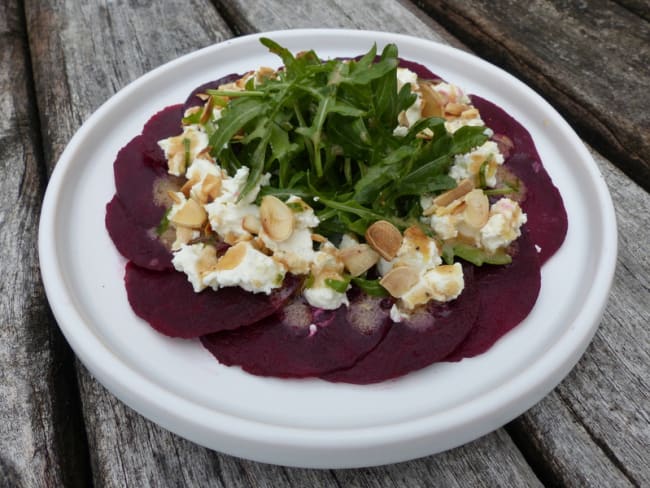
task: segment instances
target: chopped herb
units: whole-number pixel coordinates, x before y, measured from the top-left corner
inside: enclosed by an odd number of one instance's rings
[[[157,227],[156,228],[156,233],[159,237],[160,236],[165,233],[168,228],[170,223],[169,218],[169,214],[171,210],[171,207],[166,210],[161,219]]]
[[[298,213],[303,212],[305,209],[301,203],[299,202],[287,202],[286,204],[293,212]]]
[[[350,279],[338,280],[330,278],[326,278],[325,281],[326,286],[327,286],[340,293],[345,293],[350,283]]]
[[[480,166],[478,175],[479,177],[479,182],[480,188],[485,189],[487,186],[487,172],[489,165],[489,160],[485,160]]]
[[[448,244],[443,247],[442,258],[446,264],[452,264],[455,256],[460,258],[477,266],[482,266],[483,264],[502,265],[511,263],[512,259],[505,251],[498,251],[494,253],[487,253],[486,251],[464,244]]]
[[[191,143],[190,139],[184,137],[182,141],[183,143],[185,154],[185,167],[187,167],[190,165],[191,161],[190,151]]]
[[[371,296],[380,297],[385,297],[389,296],[388,291],[379,283],[379,279],[371,280],[366,279],[358,277],[356,278],[352,278],[352,283],[358,287],[367,294]]]

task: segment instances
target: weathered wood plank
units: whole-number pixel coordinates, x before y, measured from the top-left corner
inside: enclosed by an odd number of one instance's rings
[[[81,486],[87,481],[83,468],[78,466],[86,460],[86,450],[78,421],[79,409],[70,354],[48,310],[42,285],[39,277],[36,247],[38,219],[45,181],[39,146],[38,126],[33,98],[24,20],[19,1],[0,2],[0,111],[3,115],[0,119],[0,231],[0,268],[2,272],[0,283],[0,486],[38,487]]]
[[[289,2],[273,1],[255,2],[216,0],[219,9],[237,34],[246,34],[255,32],[299,28],[342,28],[386,31],[407,34],[449,44],[455,47],[463,48],[463,44],[419,10],[408,4],[404,5],[392,0],[357,0],[352,4],[344,0],[320,0],[309,2]]]
[[[473,0],[465,2],[418,0],[418,4],[465,42],[480,55],[518,76],[544,95],[579,131],[582,136],[644,188],[650,191],[650,117],[647,109],[650,104],[648,85],[650,78],[650,23],[610,0],[595,0],[588,2],[566,2],[537,0],[530,2],[511,0],[496,2]]]
[[[618,169],[601,156],[591,151],[604,176],[613,198],[619,227],[619,247],[618,264],[608,305],[594,340],[577,366],[550,396],[511,425],[517,433],[526,433],[516,436],[525,451],[531,451],[527,457],[538,461],[542,469],[560,484],[568,486],[644,486],[650,484],[650,390],[648,383],[650,376],[650,331],[647,326],[650,322],[650,280],[650,256],[647,249],[650,238],[650,195],[632,182]]]

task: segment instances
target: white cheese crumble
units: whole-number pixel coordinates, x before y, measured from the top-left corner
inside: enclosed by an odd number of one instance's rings
[[[487,169],[485,172],[485,181],[487,186],[492,187],[496,186],[496,172],[497,166],[503,164],[504,159],[495,141],[487,141],[480,146],[475,148],[469,153],[454,156],[454,162],[448,174],[458,182],[464,179],[470,178],[475,179],[479,173],[480,169],[484,162],[487,162]]]
[[[490,211],[490,216],[487,223],[480,229],[480,235],[482,247],[491,252],[493,252],[500,248],[506,247],[517,238],[521,235],[521,227],[527,220],[526,214],[522,212],[520,207],[517,202],[507,198],[502,198],[492,205]]]
[[[187,164],[192,162],[197,156],[200,153],[207,148],[209,139],[202,125],[194,124],[183,127],[183,134],[158,141],[158,145],[164,151],[165,157],[168,161],[168,172],[173,175],[177,176],[181,176],[185,173]],[[189,140],[189,159],[186,154],[186,145],[185,140]]]
[[[242,242],[237,245],[245,248],[245,254],[237,265],[229,269],[216,269],[205,274],[203,279],[205,284],[216,290],[221,287],[239,286],[245,290],[255,293],[263,293],[270,294],[272,290],[281,286],[286,272],[285,268],[270,257],[254,248],[249,242]]]
[[[198,243],[191,245],[182,245],[180,249],[174,253],[172,263],[175,269],[186,274],[190,283],[191,283],[195,292],[200,292],[208,286],[204,280],[204,276],[217,262],[215,249],[202,243]]]

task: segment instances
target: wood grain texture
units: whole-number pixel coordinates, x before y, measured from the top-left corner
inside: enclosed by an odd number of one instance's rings
[[[76,464],[87,457],[78,419],[79,412],[69,352],[49,312],[39,274],[36,248],[38,219],[45,181],[40,159],[38,128],[34,106],[24,21],[19,2],[9,1],[0,3],[0,114],[0,202],[0,267],[2,274],[0,281],[0,486],[53,487],[85,481],[85,471]]]
[[[241,0],[215,0],[219,10],[233,27],[234,31],[239,34],[295,28],[341,28],[385,31],[406,34],[452,45],[459,48],[464,48],[463,44],[423,13],[406,2],[402,4],[392,0],[358,0],[351,2],[344,0],[323,0],[292,2],[273,1],[255,2],[248,2]]]
[[[581,135],[643,187],[650,191],[650,95],[648,88],[650,77],[650,24],[631,10],[608,0],[593,0],[589,2],[572,2],[537,0],[526,2],[507,0],[496,2],[473,0],[462,2],[427,0],[418,0],[417,3],[464,41],[481,56],[515,74],[541,93],[577,128]]]
[[[525,451],[528,459],[537,463],[536,468],[550,479],[564,486],[650,486],[650,388],[648,382],[650,375],[650,329],[650,308],[647,303],[650,296],[650,256],[648,252],[650,239],[650,195],[627,178],[618,168],[592,150],[592,154],[605,178],[614,201],[619,233],[619,249],[617,267],[609,301],[595,338],[576,367],[552,394],[511,425],[518,443]]]

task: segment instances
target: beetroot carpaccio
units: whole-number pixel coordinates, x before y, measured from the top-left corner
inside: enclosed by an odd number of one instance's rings
[[[559,249],[567,232],[567,219],[561,196],[545,170],[528,131],[501,108],[440,79],[423,65],[397,58],[397,50],[389,45],[379,57],[373,50],[353,60],[320,61],[312,51],[296,58],[268,39],[262,43],[281,56],[285,66],[278,71],[263,67],[246,75],[231,74],[195,88],[184,103],[160,110],[118,154],[114,163],[116,194],[106,207],[106,227],[118,251],[128,260],[124,273],[128,300],[135,313],[160,333],[177,338],[196,338],[223,365],[241,367],[250,374],[288,378],[317,377],[328,381],[367,384],[396,378],[441,361],[457,361],[481,354],[530,314],[541,287],[540,267]]]

